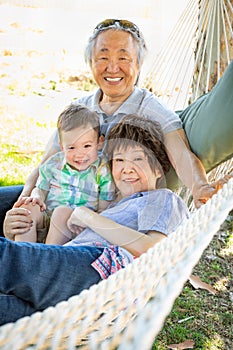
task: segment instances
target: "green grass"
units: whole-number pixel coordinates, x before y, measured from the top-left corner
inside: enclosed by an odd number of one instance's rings
[[[1,173],[0,182],[0,186],[6,186],[20,184],[24,184],[27,177],[31,172],[38,164],[42,156],[42,151],[23,153],[20,151],[19,147],[13,145],[5,144],[1,145],[0,163]]]
[[[233,251],[232,214],[230,219],[226,220],[218,234],[214,238],[194,270],[193,274],[199,276],[203,281],[212,285],[217,291],[217,295],[211,295],[208,291],[200,289],[195,290],[188,281],[185,285],[182,292],[175,302],[171,312],[167,318],[163,328],[156,338],[152,350],[162,350],[169,349],[167,345],[181,343],[188,339],[194,340],[195,344],[194,349],[203,350],[231,350],[233,343],[233,318],[232,309],[233,303],[230,297],[233,293]],[[215,258],[214,262],[209,258],[214,252]],[[225,240],[222,240],[221,233],[224,233]],[[186,321],[182,322],[186,317]]]
[[[41,116],[33,117],[18,113],[13,110],[9,112],[9,106],[1,106],[0,109],[2,129],[1,132],[0,155],[0,186],[5,186],[19,184],[24,184],[28,176],[39,163],[41,159],[46,144],[56,125],[56,120],[51,119],[46,121],[46,116],[41,111]]]

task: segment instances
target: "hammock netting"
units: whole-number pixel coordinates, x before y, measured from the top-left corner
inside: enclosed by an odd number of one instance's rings
[[[201,256],[233,206],[233,178],[216,195],[198,210],[193,211],[190,219],[185,221],[173,234],[156,245],[131,264],[98,284],[67,300],[45,310],[6,325],[0,327],[0,348],[4,350],[31,349],[123,349],[142,350],[150,349],[156,336],[160,332],[166,317],[170,312],[174,302]],[[233,10],[232,1],[226,0],[190,0],[187,6],[164,49],[158,56],[143,85],[161,97],[172,109],[183,108],[191,101],[210,88],[220,77],[224,69],[233,58],[233,37],[232,26]],[[229,172],[232,167],[231,159],[214,170],[208,175],[214,180]]]
[[[230,62],[233,58],[233,2],[229,0],[190,0],[163,48],[156,57],[153,64],[141,85],[154,92],[173,110],[182,109],[202,95],[211,90],[223,73]]]

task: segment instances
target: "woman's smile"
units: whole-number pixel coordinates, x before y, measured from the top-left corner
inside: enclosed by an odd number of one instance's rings
[[[159,175],[151,169],[148,159],[144,151],[141,147],[137,146],[128,146],[127,149],[118,149],[113,152],[112,168],[112,172],[115,183],[118,189],[121,193],[122,197],[125,197],[138,192],[154,190],[156,187],[156,181]]]

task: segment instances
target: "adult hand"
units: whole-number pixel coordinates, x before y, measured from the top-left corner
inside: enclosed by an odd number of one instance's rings
[[[226,175],[222,178],[212,183],[203,185],[193,190],[193,199],[195,207],[198,208],[202,205],[206,203],[212,196],[218,192],[218,190],[222,188],[225,183],[227,183],[228,180],[233,177],[233,175],[231,174],[227,174],[229,175]]]
[[[5,221],[4,219],[3,229],[5,237],[11,240],[14,240],[15,235],[18,234],[22,234],[28,231],[31,227],[33,222],[32,221],[31,215],[30,211],[24,208],[11,208],[6,214]]]

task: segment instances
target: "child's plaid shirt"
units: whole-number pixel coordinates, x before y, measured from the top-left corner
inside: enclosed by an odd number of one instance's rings
[[[106,161],[99,158],[87,169],[83,171],[73,170],[65,161],[64,154],[63,152],[59,152],[48,159],[40,168],[40,174],[36,186],[41,189],[49,192],[46,201],[46,205],[48,213],[52,212],[54,208],[61,205],[65,205],[74,208],[78,206],[84,205],[94,210],[98,210],[98,201],[100,200],[111,201],[115,196],[115,187],[109,167]]]

